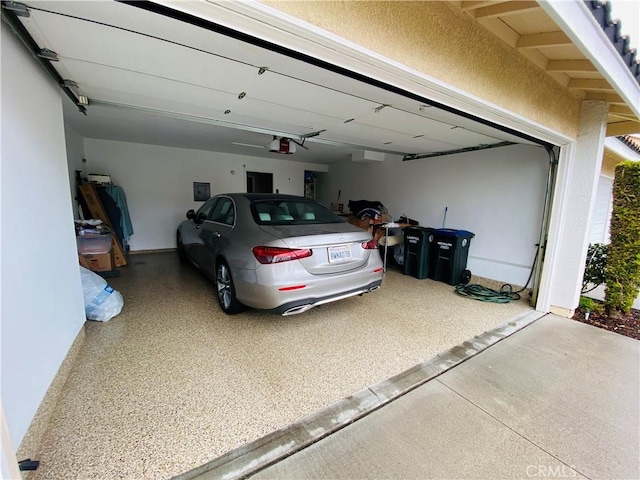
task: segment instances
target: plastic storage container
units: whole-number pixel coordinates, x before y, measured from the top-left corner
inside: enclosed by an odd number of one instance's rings
[[[419,279],[428,278],[429,266],[430,246],[433,239],[432,235],[433,229],[425,227],[412,227],[404,229],[404,274],[413,276]]]
[[[466,268],[470,243],[475,234],[471,232],[463,230],[445,229],[437,229],[432,232],[434,238],[431,249],[431,261],[429,271],[429,277],[435,280],[445,282],[451,285],[456,285],[460,283],[464,283],[463,274]]]
[[[98,254],[111,252],[112,244],[112,239],[111,234],[88,234],[76,236],[78,249],[78,253],[83,254]]]

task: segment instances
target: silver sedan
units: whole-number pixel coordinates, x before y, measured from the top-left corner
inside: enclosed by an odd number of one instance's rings
[[[310,199],[291,195],[234,193],[217,195],[206,201],[198,211],[189,210],[185,221],[180,224],[177,231],[177,247],[181,260],[189,260],[215,281],[218,301],[222,310],[229,314],[239,313],[245,306],[287,315],[298,314],[320,305],[373,291],[381,286],[383,275],[383,266],[376,242],[368,232],[345,222],[322,205]]]

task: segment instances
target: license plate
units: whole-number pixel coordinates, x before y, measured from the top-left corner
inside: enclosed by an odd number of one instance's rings
[[[331,263],[335,263],[349,261],[352,259],[351,245],[342,245],[340,246],[328,247],[329,261]]]

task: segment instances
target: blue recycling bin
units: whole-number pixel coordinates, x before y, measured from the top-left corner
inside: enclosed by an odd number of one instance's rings
[[[429,267],[429,278],[447,283],[451,285],[455,285],[468,282],[468,275],[462,276],[466,269],[470,242],[475,235],[474,233],[464,230],[446,229],[436,229],[432,232],[433,240],[431,246],[431,259]]]

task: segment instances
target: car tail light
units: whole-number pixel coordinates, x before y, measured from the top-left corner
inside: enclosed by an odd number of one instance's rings
[[[312,249],[297,249],[262,246],[255,246],[252,251],[257,260],[262,264],[269,264],[285,262],[308,257],[312,255]]]
[[[362,243],[362,248],[365,249],[377,249],[378,247],[378,243],[376,239],[374,238],[370,240],[370,241]]]

